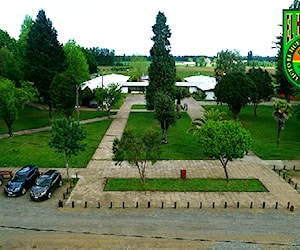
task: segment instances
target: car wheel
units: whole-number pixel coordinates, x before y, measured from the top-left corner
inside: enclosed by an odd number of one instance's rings
[[[0,181],[0,185],[1,187],[3,183],[1,179]]]
[[[23,196],[26,192],[26,189],[24,188],[23,187],[21,192]]]
[[[52,194],[53,193],[49,192],[47,197],[49,198],[47,199],[50,199]]]
[[[60,188],[63,184],[62,180],[60,180],[59,182],[59,186]]]

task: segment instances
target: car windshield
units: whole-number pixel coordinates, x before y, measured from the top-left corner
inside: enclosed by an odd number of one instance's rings
[[[12,179],[13,182],[23,182],[25,180],[26,176],[27,175],[24,175],[16,174]]]
[[[43,186],[41,187],[48,186],[49,186],[50,182],[50,179],[49,178],[41,177],[38,179],[37,178],[36,185],[39,186]]]

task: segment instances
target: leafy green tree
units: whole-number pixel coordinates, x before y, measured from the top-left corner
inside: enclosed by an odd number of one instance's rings
[[[51,88],[50,91],[51,97],[54,107],[55,108],[57,112],[61,112],[67,118],[72,116],[74,109],[76,105],[76,90],[77,92],[76,86],[73,81],[75,81],[73,77],[70,73],[65,71],[65,72],[60,73],[55,76],[51,84]]]
[[[87,63],[89,67],[89,73],[92,74],[97,73],[98,71],[98,67],[97,63],[96,58],[92,52],[88,49],[82,48],[83,53],[84,53],[87,60]]]
[[[13,125],[18,116],[19,111],[23,108],[24,103],[30,100],[34,97],[35,92],[33,87],[31,83],[27,82],[22,82],[21,88],[16,88],[14,82],[8,79],[1,78],[0,81],[0,116],[5,122],[8,129],[8,133],[11,137],[13,134]]]
[[[238,122],[234,121],[219,121],[207,120],[198,130],[197,134],[198,136],[198,141],[202,147],[204,151],[204,153],[213,158],[218,159],[221,163],[225,173],[227,184],[229,181],[229,177],[227,169],[227,162],[235,160],[233,159],[243,158],[250,148],[251,142],[251,136],[249,132]]]
[[[205,65],[207,64],[204,56],[201,56],[197,58],[196,61],[196,66],[203,67],[207,66]]]
[[[100,109],[102,110],[106,109],[105,104],[106,106],[106,99],[107,93],[107,89],[103,87],[104,88],[99,87],[95,89],[95,97],[97,102]]]
[[[169,38],[171,37],[171,33],[169,27],[166,23],[166,18],[163,12],[159,12],[156,18],[156,22],[154,26],[152,26],[152,30],[155,35],[151,38],[154,44],[150,51],[151,63],[148,71],[149,75],[149,84],[146,88],[146,96],[145,94],[147,109],[152,110],[154,109],[154,105],[156,93],[159,91],[170,96],[173,101],[175,99],[174,94],[175,85],[176,79],[176,71],[175,62],[173,57],[170,53],[171,49]]]
[[[223,50],[217,54],[216,66],[215,71],[216,81],[220,81],[222,77],[233,72],[241,72],[245,73],[245,65],[242,58],[239,53],[240,52],[234,51],[228,51],[230,50],[223,51]]]
[[[63,118],[55,120],[52,124],[51,137],[49,144],[50,148],[54,148],[56,153],[65,154],[65,161],[67,173],[69,179],[69,160],[72,155],[77,156],[80,151],[84,151],[86,148],[86,144],[82,142],[86,137],[86,131],[82,128],[80,124],[72,118]]]
[[[147,72],[147,62],[145,57],[143,56],[141,56],[133,55],[129,64],[130,67],[132,72],[132,76],[130,77],[135,77],[139,83],[140,82],[142,81],[142,77],[145,72]]]
[[[9,50],[9,51],[14,52],[16,48],[16,40],[9,35],[8,32],[0,29],[0,48],[5,47]]]
[[[44,10],[40,10],[28,34],[27,44],[26,49],[25,75],[26,79],[34,83],[39,93],[39,98],[49,105],[49,115],[51,118],[52,112],[52,103],[50,95],[50,86],[53,79],[56,74],[63,72],[64,68],[65,55],[62,46],[57,39],[57,32],[52,26],[51,20],[47,18]]]
[[[105,108],[107,110],[108,118],[110,118],[110,112],[113,106],[117,103],[121,96],[121,89],[119,85],[113,83],[108,85],[108,88],[96,88],[95,92],[96,100],[100,106],[102,108],[102,107]]]
[[[101,66],[113,66],[115,61],[115,52],[114,50],[110,51],[109,49],[105,48],[93,47],[95,48],[90,49],[90,50],[95,57],[98,65]]]
[[[227,103],[230,110],[233,114],[233,118],[237,120],[241,109],[243,107],[250,103],[253,98],[253,96],[256,92],[256,87],[250,77],[243,73],[237,72],[230,72],[221,78],[221,80],[216,84],[214,92],[218,102]]]
[[[273,104],[274,109],[273,114],[275,120],[277,125],[277,147],[279,147],[281,133],[284,128],[284,125],[287,119],[289,118],[291,110],[291,104],[286,101],[282,100],[275,100]]]
[[[21,31],[19,36],[19,40],[17,42],[17,50],[18,62],[19,60],[21,70],[24,72],[25,68],[26,54],[26,50],[28,42],[28,36],[31,28],[33,24],[33,20],[31,16],[27,15],[26,15],[22,25],[21,26]]]
[[[254,110],[254,116],[257,116],[257,110],[258,104],[262,102],[264,100],[268,100],[272,97],[273,93],[273,91],[272,80],[270,75],[267,70],[263,70],[260,68],[251,68],[247,74],[252,80],[253,82],[256,86],[256,93],[253,93],[252,99],[251,100],[253,104]]]
[[[113,144],[113,150],[114,156],[113,160],[120,166],[123,161],[128,161],[128,163],[137,167],[139,173],[140,179],[142,184],[144,184],[146,180],[146,168],[149,161],[153,164],[158,160],[160,153],[160,145],[159,140],[158,133],[151,129],[148,129],[144,134],[141,141],[138,139],[133,130],[128,130],[124,131],[121,139],[115,138]]]
[[[80,88],[84,81],[90,79],[89,70],[89,68],[85,55],[80,46],[76,45],[76,43],[74,40],[70,40],[65,44],[64,48],[63,48],[66,56],[66,60],[65,61],[67,66],[66,70],[67,74],[65,74],[65,77],[68,76],[71,78],[68,80],[69,86],[69,90],[65,88],[68,91],[74,91],[75,88],[75,93],[76,97],[75,98],[76,103],[77,117],[79,121],[80,110],[79,112],[79,92]],[[65,84],[67,83],[61,82],[61,84]],[[70,98],[73,95],[69,95]],[[71,100],[69,103],[71,104]]]
[[[14,54],[5,47],[1,47],[3,48],[0,48],[0,76],[14,81],[18,83],[23,78],[22,75],[23,75],[21,70],[15,57],[14,58]]]
[[[154,106],[154,112],[155,118],[159,121],[162,131],[162,141],[160,141],[164,144],[168,144],[167,137],[167,131],[169,127],[170,126],[176,123],[176,116],[175,105],[171,97],[161,92],[157,92],[156,95]]]

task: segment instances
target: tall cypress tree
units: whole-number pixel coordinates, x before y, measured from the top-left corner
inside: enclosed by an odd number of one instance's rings
[[[47,18],[44,10],[40,10],[35,21],[32,26],[28,35],[27,47],[25,53],[26,55],[25,72],[26,79],[33,82],[38,90],[40,98],[49,105],[50,115],[51,116],[52,105],[50,95],[50,86],[53,79],[56,74],[63,71],[63,64],[65,59],[65,55],[62,46],[57,39],[57,32],[52,26],[51,20]]]
[[[151,63],[148,71],[149,75],[149,85],[146,89],[146,93],[145,97],[146,99],[147,109],[152,110],[154,109],[154,101],[157,91],[159,91],[170,96],[174,101],[175,97],[175,93],[176,71],[175,62],[173,57],[170,53],[171,49],[169,38],[171,37],[171,33],[169,27],[166,23],[166,17],[163,12],[159,12],[156,18],[156,23],[152,28],[154,35],[152,38],[154,44],[150,51]]]

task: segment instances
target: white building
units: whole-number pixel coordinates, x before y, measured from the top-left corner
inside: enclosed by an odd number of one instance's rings
[[[98,87],[103,87],[107,88],[108,85],[112,83],[116,83],[120,85],[123,93],[129,93],[144,92],[146,87],[149,83],[147,81],[141,82],[127,82],[131,77],[118,74],[112,74],[110,75],[106,75],[94,78],[88,81],[84,82],[82,89],[88,87],[92,90]],[[213,77],[198,75],[200,76],[193,76],[184,78],[185,82],[176,82],[176,86],[184,87],[188,88],[190,93],[192,93],[201,90],[205,92],[207,96],[206,99],[209,100],[214,100],[214,93],[213,91],[215,87],[216,83],[216,79]]]

